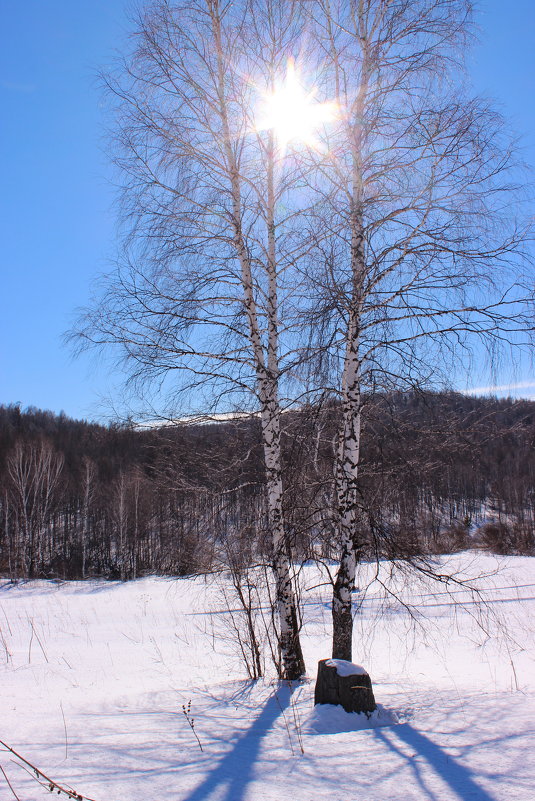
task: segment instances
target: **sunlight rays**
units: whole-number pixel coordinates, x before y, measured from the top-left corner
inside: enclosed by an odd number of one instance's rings
[[[288,60],[285,78],[270,92],[263,92],[256,127],[257,132],[272,130],[275,136],[280,150],[283,154],[291,143],[301,144],[316,150],[325,149],[317,134],[324,125],[335,120],[338,114],[338,108],[336,102],[319,102],[316,98],[317,88],[308,90],[304,87],[293,60]]]

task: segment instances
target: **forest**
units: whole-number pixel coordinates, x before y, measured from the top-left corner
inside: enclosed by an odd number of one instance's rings
[[[149,574],[184,575],[220,570],[229,564],[269,564],[272,554],[265,498],[266,477],[256,416],[238,417],[221,422],[189,423],[141,428],[131,424],[103,426],[36,409],[0,406],[0,575],[13,579],[28,578],[82,579],[92,577],[126,580]],[[362,454],[359,510],[361,526],[366,532],[366,559],[407,558],[474,547],[485,548],[501,554],[534,552],[535,514],[534,476],[535,402],[519,400],[471,397],[452,392],[422,393],[371,394],[364,401],[365,448]],[[335,400],[284,412],[282,430],[284,503],[289,557],[295,562],[336,559],[335,459],[340,408]]]

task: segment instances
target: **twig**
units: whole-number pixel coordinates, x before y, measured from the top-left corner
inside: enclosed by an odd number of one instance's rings
[[[14,789],[9,780],[9,779],[2,766],[0,766],[0,769],[6,781],[14,796],[17,801],[20,801],[20,799],[17,795]]]
[[[295,752],[294,749],[289,725],[285,715],[284,710],[280,702],[277,692],[275,690],[274,696],[278,706],[282,714],[282,717],[284,722],[288,737],[288,739],[292,756],[295,756]]]
[[[51,792],[55,791],[58,794],[64,794],[69,798],[75,801],[95,801],[95,799],[83,795],[72,789],[67,788],[61,785],[57,782],[46,775],[38,768],[22,756],[11,747],[4,742],[0,740],[0,746],[12,754],[23,763],[22,767],[27,770],[26,766],[30,769],[29,773],[40,785],[45,786]],[[42,780],[47,784],[43,785]]]
[[[28,654],[28,662],[30,665],[31,661],[31,650],[34,634],[34,629],[32,624],[31,627],[31,635],[29,643]]]
[[[292,695],[290,698],[290,704],[293,714],[294,720],[294,724],[298,741],[299,746],[302,756],[305,753],[301,728],[301,723],[296,701]]]
[[[34,627],[34,623],[32,618],[30,621],[30,623],[32,630],[33,634],[34,633],[42,652],[45,659],[48,664],[50,662],[49,661],[46,653],[40,639],[38,634]]]
[[[64,712],[62,704],[62,702],[60,702],[60,707],[62,715],[65,734],[65,759],[69,758],[68,757],[68,738],[66,724]]]
[[[12,632],[7,615],[4,608],[2,606],[2,612],[6,621],[6,622],[10,636],[13,636]]]
[[[519,686],[516,671],[515,666],[511,657],[510,658],[510,662],[512,669],[514,677],[516,689],[517,691],[522,692]]]

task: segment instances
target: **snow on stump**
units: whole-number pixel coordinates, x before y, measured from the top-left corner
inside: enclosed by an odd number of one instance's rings
[[[376,705],[370,677],[363,668],[348,661],[336,659],[325,659],[318,662],[318,674],[315,689],[314,704],[327,704],[340,705],[348,712],[362,712],[369,714],[376,709]]]

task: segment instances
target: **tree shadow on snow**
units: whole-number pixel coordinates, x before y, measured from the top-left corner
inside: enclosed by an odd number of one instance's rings
[[[462,801],[497,801],[494,797],[476,783],[470,770],[455,760],[428,737],[415,729],[409,723],[402,723],[389,729],[375,729],[375,736],[399,756],[406,760],[410,765],[418,782],[430,800],[440,801],[440,797],[434,794],[426,784],[416,757],[423,757],[436,774],[453,790]],[[395,743],[397,738],[414,750],[414,754],[410,757]]]
[[[232,748],[218,763],[197,788],[184,797],[183,801],[203,801],[209,798],[216,789],[226,788],[223,795],[219,796],[220,801],[240,801],[244,799],[246,790],[253,777],[255,763],[258,756],[263,739],[271,730],[275,722],[289,706],[291,697],[296,686],[288,683],[278,685],[258,716],[248,730],[233,744]]]

